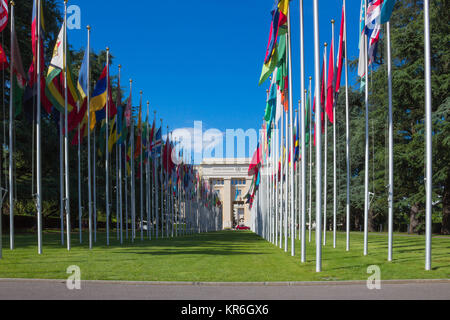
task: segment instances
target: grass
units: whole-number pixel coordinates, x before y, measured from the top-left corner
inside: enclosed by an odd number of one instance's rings
[[[0,262],[0,278],[67,279],[66,270],[68,266],[75,265],[80,266],[83,280],[167,281],[238,282],[315,281],[367,280],[367,267],[371,265],[380,265],[382,280],[395,279],[450,279],[450,238],[433,238],[433,270],[428,272],[424,270],[425,260],[425,239],[421,236],[411,237],[395,236],[394,262],[387,263],[387,238],[385,234],[370,234],[369,239],[369,256],[363,257],[363,235],[359,233],[351,233],[351,252],[345,252],[345,234],[339,232],[337,242],[337,249],[332,248],[332,234],[328,233],[328,244],[323,249],[323,273],[315,273],[315,243],[307,243],[307,263],[301,265],[299,257],[300,242],[296,241],[297,253],[294,257],[268,242],[250,232],[221,231],[220,232],[141,242],[140,238],[133,244],[127,242],[122,246],[113,238],[110,247],[105,247],[105,233],[98,234],[98,242],[91,252],[86,245],[77,244],[77,234],[73,234],[72,248],[70,252],[59,244],[60,236],[56,233],[45,233],[44,238],[44,255],[37,255],[37,240],[35,235],[26,234],[16,235],[16,250],[10,252],[7,236],[3,238],[3,258]]]

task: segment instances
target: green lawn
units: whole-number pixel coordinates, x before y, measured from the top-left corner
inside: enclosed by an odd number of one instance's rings
[[[73,234],[73,247],[70,253],[59,244],[60,235],[53,233],[45,233],[44,255],[38,256],[35,235],[16,235],[16,250],[10,252],[7,236],[3,238],[3,258],[0,262],[0,278],[67,279],[66,268],[71,265],[78,265],[81,269],[83,280],[170,281],[200,281],[204,282],[217,281],[221,282],[286,281],[367,280],[367,269],[368,265],[380,265],[383,280],[394,279],[450,279],[450,238],[433,238],[433,270],[429,272],[424,271],[425,257],[424,251],[425,239],[420,236],[408,237],[399,235],[395,237],[394,262],[387,263],[387,237],[383,234],[370,234],[369,256],[363,257],[363,235],[359,233],[351,233],[351,252],[345,252],[345,233],[338,233],[338,249],[332,249],[332,234],[328,233],[328,244],[323,250],[323,273],[315,273],[315,243],[307,244],[307,263],[301,265],[299,257],[300,242],[297,242],[297,256],[293,257],[252,233],[248,232],[222,231],[221,232],[142,242],[138,239],[134,245],[127,242],[123,247],[119,246],[116,240],[111,241],[111,247],[105,247],[105,234],[99,234],[97,245],[91,252],[86,245],[76,245],[77,235]]]

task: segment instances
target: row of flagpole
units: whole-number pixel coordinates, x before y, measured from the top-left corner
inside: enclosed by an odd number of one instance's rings
[[[146,140],[148,144],[144,153],[142,140],[143,128],[141,119],[142,107],[142,92],[141,90],[138,135],[139,148],[140,182],[140,238],[144,241],[144,210],[147,216],[147,233],[149,240],[154,234],[158,240],[160,230],[162,237],[171,237],[190,234],[207,230],[214,231],[219,230],[217,202],[212,205],[217,198],[208,187],[204,196],[198,194],[203,186],[199,176],[195,176],[193,164],[189,165],[187,159],[181,159],[181,166],[169,166],[173,141],[172,136],[167,126],[167,140],[164,152],[161,134],[162,126],[157,132],[154,122],[150,138],[148,118],[150,110],[149,101],[147,106]],[[63,77],[64,116],[60,111],[59,124],[60,178],[60,211],[61,245],[66,244],[69,252],[72,244],[71,233],[69,154],[68,60],[67,29],[67,0],[64,0],[64,22],[56,48],[63,42],[62,51],[61,69]],[[91,28],[87,25],[87,46],[82,68],[86,65],[86,75],[81,72],[78,85],[82,87],[87,100],[87,129],[88,203],[88,215],[89,248],[92,249],[97,239],[96,140],[95,131],[91,127],[90,63],[90,44]],[[42,39],[41,27],[42,7],[41,0],[35,0],[33,7],[33,14],[36,18],[34,44],[36,51],[36,92],[37,96],[36,117],[36,175],[37,187],[35,196],[37,213],[38,254],[43,254],[42,187],[42,149],[41,80],[43,72],[40,61],[43,54],[41,45]],[[110,227],[112,202],[110,180],[111,169],[110,142],[110,75],[109,71],[110,59],[109,48],[106,48],[106,67],[105,138],[106,142],[105,164],[106,228],[106,244],[110,246]],[[126,238],[128,239],[128,197],[131,204],[131,241],[134,242],[136,235],[135,144],[134,137],[135,133],[131,107],[132,80],[130,80],[130,94],[127,107],[130,113],[131,123],[130,143],[131,151],[131,176],[127,177],[127,169],[125,173]],[[14,86],[10,85],[9,166],[9,190],[2,190],[1,204],[3,204],[3,191],[9,191],[10,229],[10,249],[14,251],[14,184],[13,138],[14,124]],[[116,149],[116,224],[118,241],[123,244],[123,235],[122,152],[123,145],[115,139]],[[81,173],[81,122],[77,124],[78,206],[79,242],[83,243],[83,219]],[[11,80],[14,73],[16,35],[14,31],[14,2],[11,2]],[[173,174],[186,175],[189,173],[188,181],[177,181],[177,195],[174,192]],[[117,133],[119,115],[116,114],[112,129],[115,123]],[[194,193],[197,193],[197,204],[193,210]],[[131,196],[127,195],[129,177],[131,186]],[[93,154],[91,154],[91,130],[93,134]],[[77,101],[76,112],[80,112],[81,102]],[[0,240],[0,259],[2,258],[2,245]],[[121,66],[119,64],[119,92]],[[201,221],[200,215],[208,220],[207,222]],[[127,140],[125,136],[124,143],[127,151]],[[152,150],[155,143],[155,158]],[[158,217],[162,218],[161,229]],[[180,228],[178,217],[183,224]],[[144,169],[146,185],[144,189]],[[0,222],[0,238],[1,240],[1,220]],[[206,202],[210,200],[211,206]]]
[[[304,33],[304,21],[303,0],[299,0],[300,8],[300,86],[301,95],[298,118],[300,128],[300,153],[301,165],[299,182],[295,186],[294,155],[295,144],[298,140],[298,127],[296,141],[293,140],[294,134],[292,91],[291,15],[288,4],[287,19],[287,48],[289,108],[281,116],[281,129],[278,128],[278,116],[275,117],[275,125],[265,117],[266,122],[257,153],[261,153],[261,187],[257,203],[256,214],[253,220],[253,229],[275,245],[288,251],[288,236],[291,236],[291,255],[295,257],[295,227],[298,222],[301,245],[301,263],[306,262],[306,212],[309,212],[309,239],[311,243],[312,217],[312,177],[313,169],[312,144],[310,140],[309,158],[306,148],[306,136],[312,137],[312,126],[307,134],[304,117],[308,115],[305,107],[308,103],[312,106],[312,77],[310,77],[310,96],[308,101],[305,88]],[[333,70],[326,71],[327,61],[327,42],[324,46],[324,59],[321,82],[320,66],[319,5],[317,0],[313,0],[314,38],[314,72],[316,108],[315,113],[315,137],[316,207],[315,223],[316,237],[316,272],[322,272],[322,248],[326,243],[327,224],[328,150],[328,120],[323,123],[320,119],[328,100],[332,100],[333,135],[333,249],[337,247],[337,183],[336,106],[338,90],[329,96],[328,88],[333,84],[327,82],[326,74],[335,76],[334,20],[331,21],[332,37],[330,48],[330,66]],[[426,139],[426,257],[425,270],[431,270],[432,167],[431,78],[430,68],[429,1],[424,1],[425,29]],[[350,186],[351,177],[350,164],[350,134],[346,4],[343,0],[343,8],[339,54],[339,63],[343,63],[345,78],[345,116],[346,198],[345,215],[346,251],[350,251],[350,221],[351,217]],[[368,229],[368,218],[372,194],[369,191],[369,91],[368,74],[369,59],[367,30],[370,22],[366,21],[369,4],[363,0],[362,7],[364,26],[363,51],[360,56],[360,61],[363,65],[365,82],[364,100],[365,108],[365,158],[364,195],[364,256],[369,254]],[[387,59],[389,119],[388,251],[388,262],[393,260],[393,210],[394,178],[392,78],[391,48],[389,15],[386,22]],[[309,159],[309,207],[307,210],[307,163]],[[273,40],[273,33],[279,32],[272,29],[268,48]],[[277,10],[283,6],[285,1],[279,0]],[[270,104],[271,94],[269,89],[266,102]],[[322,101],[321,85],[326,90]],[[271,63],[266,56],[265,69]],[[322,130],[324,130],[324,146],[322,146]],[[371,1],[370,6],[382,5]],[[275,82],[271,77],[271,91]],[[277,68],[272,77],[277,78]],[[254,160],[260,158],[254,157],[251,168],[255,165]],[[286,153],[292,155],[289,161]],[[328,76],[328,82],[334,80]],[[339,67],[338,76],[342,75]],[[277,113],[279,108],[277,96]],[[272,12],[275,19],[277,13]],[[267,201],[263,199],[265,193]]]

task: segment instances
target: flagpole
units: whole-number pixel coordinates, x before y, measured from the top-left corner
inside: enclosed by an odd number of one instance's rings
[[[115,121],[116,125],[116,185],[116,219],[117,239],[122,245],[122,193],[121,188],[122,188],[121,167],[121,146],[119,142],[118,131],[119,133],[119,129],[122,135],[122,128],[119,128],[119,119],[122,115],[117,112]],[[121,90],[120,86],[121,72],[121,66],[119,63],[118,68],[118,79],[119,93]],[[119,104],[117,107],[122,104],[120,93],[118,99]]]
[[[159,213],[161,216],[161,238],[165,237],[164,236],[164,218],[163,214],[164,210],[164,200],[163,198],[164,194],[163,190],[164,186],[163,175],[163,153],[162,155],[163,147],[163,142],[161,141],[161,152],[159,162],[159,168],[160,186],[158,185],[160,188],[160,210],[158,210],[157,221],[159,217]],[[163,119],[160,119],[161,125],[161,139],[163,138],[162,137]],[[159,223],[159,221],[156,222]]]
[[[278,168],[279,154],[278,147],[279,143],[278,141],[279,137],[278,130],[278,125],[276,121],[275,123],[275,138],[273,144],[274,142],[275,162],[275,169],[274,186],[275,194],[274,198],[275,204],[275,224],[274,228],[275,230],[275,246],[278,246],[279,242],[278,232],[279,230],[279,180],[278,182],[279,174]],[[256,187],[256,180],[255,182],[255,189]]]
[[[157,173],[158,167],[158,159],[156,156],[156,150],[155,153],[155,159],[153,162],[153,171],[152,169],[153,177],[153,181],[154,189],[155,191],[153,196],[154,200],[154,212],[153,221],[155,222],[156,230],[155,228],[155,233],[156,239],[159,239],[159,213],[158,215],[159,209],[159,186],[158,171]],[[154,111],[154,120],[155,126],[154,130],[156,130],[156,111]],[[152,139],[152,144],[157,142],[153,142],[153,136]],[[156,137],[156,133],[154,133],[154,137]],[[153,152],[153,146],[152,148],[152,154]]]
[[[87,73],[87,106],[88,124],[87,122],[88,130],[88,191],[89,221],[89,249],[93,250],[92,249],[92,195],[91,184],[92,180],[91,173],[91,111],[90,113],[91,105],[90,107],[91,97],[90,93],[91,89],[91,74],[90,70],[91,52],[91,27],[87,25],[88,40],[86,49],[88,53],[87,68],[88,72]]]
[[[13,104],[14,92],[14,85],[10,85],[10,97],[9,120],[10,125],[9,128],[9,192],[10,214],[10,250],[14,250],[14,198],[13,163],[13,159],[14,147],[13,143],[14,129]],[[14,48],[14,43],[15,29],[14,12],[15,3],[11,0],[11,35],[14,35],[14,36],[11,36],[11,44],[10,48],[11,52],[10,77],[10,83],[14,82],[13,81],[14,73],[14,60],[15,55]],[[3,191],[2,189],[0,195],[1,199],[1,203],[3,206]],[[0,249],[0,259],[1,257],[1,247]],[[0,230],[1,228],[1,221],[0,223]],[[0,231],[0,238],[1,236],[1,229]]]
[[[77,129],[78,135],[78,164],[78,197],[79,217],[79,234],[80,244],[82,244],[82,203],[81,194],[82,196],[81,189],[81,149],[80,144],[81,146],[80,131],[80,124],[78,124],[78,131]],[[80,108],[79,101],[77,104],[77,111],[79,112]]]
[[[429,0],[424,0],[424,27],[425,49],[425,99],[426,104],[425,108],[426,118],[425,123],[426,121],[426,260],[425,267],[426,271],[430,271],[432,263],[432,205],[432,181],[433,177],[432,162],[432,147],[433,149],[432,140],[432,98],[431,75],[431,62],[430,33]]]
[[[40,62],[41,58],[41,48],[40,44],[41,30],[40,26],[41,22],[41,0],[37,0],[37,27],[36,25],[37,33],[37,59],[36,63],[37,75],[37,97],[36,134],[37,156],[36,154],[37,168],[37,192],[36,196],[37,206],[37,218],[38,240],[38,254],[41,255],[42,253],[42,163],[41,152],[42,154],[41,145],[41,132],[42,128],[41,121],[41,83],[40,79],[41,75],[41,66]]]
[[[306,113],[305,106],[306,102],[305,81],[305,68],[304,45],[304,21],[303,4],[303,0],[300,0],[300,59],[301,64],[300,69],[301,87],[301,91],[300,91],[303,96],[301,100],[301,105],[300,110],[299,119],[301,123],[301,160],[302,165],[301,170],[301,262],[304,263],[306,262],[306,226],[305,222],[306,208],[306,176],[307,172],[306,165],[306,136],[305,117]]]
[[[135,220],[136,216],[135,197],[135,177],[134,156],[134,121],[133,116],[131,110],[131,127],[130,140],[131,152],[130,156],[131,168],[131,214],[132,233],[131,238],[132,238],[132,242],[133,244],[135,239],[136,233],[136,224],[135,226],[136,221]]]
[[[284,107],[282,104],[281,117],[281,134],[279,146],[280,155],[280,162],[281,166],[280,171],[280,196],[279,194],[280,202],[280,239],[279,246],[281,250],[283,247],[283,240],[285,211],[284,194],[284,165],[285,167],[284,158],[285,154],[284,153]]]
[[[127,144],[127,138],[126,136],[124,140],[125,150],[125,162],[124,166],[125,178],[125,231],[125,236],[128,241],[129,235],[129,230],[128,221],[129,223],[128,214],[128,177],[127,158],[128,149]]]
[[[368,77],[368,51],[367,53],[368,38],[366,34],[364,37],[364,56],[366,81],[365,90],[365,147],[365,187],[364,196],[365,200],[364,209],[364,256],[368,256],[368,222],[369,200],[369,143],[369,95],[368,88],[369,84]],[[365,11],[367,17],[367,0],[365,0]]]
[[[65,103],[65,139],[65,185],[66,217],[67,239],[67,248],[69,252],[71,249],[71,238],[70,231],[71,233],[70,212],[70,193],[69,164],[69,151],[68,120],[68,102],[67,79],[67,4],[68,0],[65,0],[64,19],[64,81]]]
[[[166,186],[165,195],[165,199],[166,203],[165,208],[165,215],[164,220],[166,224],[166,238],[169,238],[169,193],[168,195],[169,182],[168,177],[169,179],[168,160],[168,152],[165,152],[167,153],[165,158],[167,173],[165,177],[165,188]],[[167,126],[167,133],[168,137],[170,137],[169,128],[169,126]],[[170,143],[169,139],[168,141],[167,139],[168,143]],[[166,146],[168,151],[168,146]]]
[[[290,128],[290,151],[291,155],[290,178],[290,205],[291,227],[291,256],[295,257],[295,224],[294,201],[294,151],[294,122],[293,118],[294,114],[293,109],[293,102],[292,69],[292,55],[291,36],[290,13],[290,8],[288,8],[288,40],[289,72],[289,106]]]
[[[140,141],[140,146],[136,146],[139,147],[140,155],[140,229],[141,241],[145,240],[144,239],[143,230],[143,174],[142,153],[142,95],[143,93],[141,89],[140,93],[141,97],[140,104],[140,117],[141,115],[140,124],[140,128],[137,129],[140,130],[139,134],[141,138]]]
[[[348,77],[348,62],[347,39],[347,33],[346,4],[345,0],[344,1],[344,18],[345,56],[345,74],[346,96],[346,155],[347,177],[347,182],[346,205],[346,251],[350,251],[350,177],[350,133],[349,104],[349,100]]]
[[[313,150],[313,132],[312,111],[311,109],[313,104],[312,103],[312,77],[309,77],[310,103],[310,108],[309,112],[310,116],[309,122],[310,121],[309,129],[310,127],[309,146],[309,154],[310,152],[309,163],[310,170],[309,174],[310,176],[309,197],[309,227],[308,225],[309,233],[309,243],[311,243],[312,239],[312,188],[313,164],[312,160]]]
[[[169,192],[171,203],[171,236],[173,239],[174,235],[174,203],[173,190],[173,186],[171,183],[170,188],[170,194]],[[170,135],[171,137],[171,141],[173,138],[172,133]],[[170,156],[172,156],[168,154],[168,158]],[[172,183],[173,181],[173,177],[171,181]]]
[[[147,101],[147,132],[146,136],[147,146],[146,145],[147,153],[147,159],[145,167],[146,167],[146,199],[147,221],[147,235],[149,239],[150,241],[151,239],[150,224],[150,196],[151,192],[150,189],[150,178],[149,174],[150,160],[150,149],[149,128],[149,122],[148,122],[150,114],[149,101]]]
[[[119,153],[119,196],[120,202],[119,200],[120,212],[120,243],[123,244],[123,201],[122,186],[123,182],[122,171],[122,143],[120,143],[119,145],[118,143]],[[119,65],[119,84],[120,82],[120,75],[121,65]],[[123,120],[123,115],[119,114],[117,116],[122,117],[122,122]],[[121,134],[125,134],[124,133],[122,129],[124,128],[120,128],[121,132]],[[123,140],[121,136],[121,142],[125,140],[126,140],[126,136]],[[118,124],[118,122],[116,122],[116,127]]]
[[[97,205],[96,198],[97,200],[96,189],[96,155],[97,151],[96,146],[96,129],[94,125],[93,134],[93,151],[94,149],[93,156],[93,191],[94,219],[94,243],[98,242],[97,241],[97,208],[96,203]],[[89,130],[90,132],[90,127]]]
[[[64,121],[64,117],[62,112],[60,112],[59,127],[59,142],[60,164],[60,216],[61,238],[61,242],[63,246],[65,244],[64,233],[64,185],[64,140],[63,135]]]
[[[333,110],[333,248],[336,248],[337,235],[336,231],[337,227],[337,163],[336,158],[337,160],[336,154],[337,150],[336,143],[336,114],[335,103],[334,88],[334,84],[332,93],[333,97],[333,106],[332,104]],[[335,27],[335,20],[333,19],[331,20],[332,28],[332,44],[331,51],[332,49],[333,62],[332,66],[333,70],[333,77],[334,75],[334,71],[335,67],[334,62],[335,52],[334,48],[335,48],[334,36],[335,32],[334,25]]]
[[[105,167],[106,175],[105,180],[106,178],[106,229],[107,237],[106,241],[108,247],[110,244],[110,229],[109,231],[110,225],[110,211],[109,188],[109,132],[109,76],[109,49],[107,46],[106,50],[107,72],[106,107],[106,133],[105,131],[106,138]]]
[[[391,53],[390,24],[390,22],[387,22],[386,28],[387,42],[387,57],[388,79],[389,110],[389,177],[389,181],[388,204],[388,261],[391,262],[393,258],[393,205],[394,183],[394,154],[393,119],[392,89],[392,76]]]
[[[284,204],[285,208],[284,215],[284,229],[285,227],[284,234],[285,238],[284,247],[284,251],[288,253],[288,230],[289,208],[288,196],[289,190],[289,181],[288,172],[289,168],[288,157],[288,141],[289,137],[288,132],[289,122],[288,117],[288,113],[284,111],[285,115],[285,131],[284,163],[285,184],[284,193]]]
[[[324,122],[325,127],[324,142],[324,170],[323,175],[324,173],[324,179],[323,184],[324,182],[323,203],[323,245],[326,246],[327,236],[326,238],[327,232],[327,205],[328,169],[328,116],[324,114]],[[328,86],[327,79],[327,47],[328,45],[325,41],[324,46],[324,82],[325,100],[323,103],[324,112],[325,113],[325,108],[328,94],[327,93],[327,84]]]
[[[321,121],[320,119],[322,106],[320,101],[321,97],[320,92],[320,79],[319,36],[319,29],[318,0],[313,0],[314,22],[314,42],[315,48],[314,52],[315,68],[315,86],[316,104],[316,144],[316,272],[322,272],[322,259],[321,232],[321,191],[322,175],[321,168],[322,156],[321,151],[322,145],[321,138]]]

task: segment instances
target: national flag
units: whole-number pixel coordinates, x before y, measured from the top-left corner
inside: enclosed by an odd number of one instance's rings
[[[254,154],[251,161],[248,171],[248,176],[253,176],[257,174],[261,165],[262,159],[262,150],[259,143],[258,144],[257,149]]]
[[[1,45],[0,46],[0,71],[8,68],[9,66],[8,60],[6,54]]]
[[[136,159],[140,156],[142,147],[142,96],[141,98],[139,110],[137,134],[136,145],[134,156],[134,159]]]
[[[359,56],[358,71],[358,75],[361,79],[360,91],[361,89],[362,91],[365,86],[365,57],[366,53],[365,40],[365,23],[366,25],[365,18],[366,14],[365,9],[365,0],[361,0],[360,18],[359,37]]]
[[[13,73],[13,78],[12,82],[13,92],[13,104],[15,111],[15,115],[16,117],[21,114],[23,107],[23,98],[27,82],[27,77],[25,73],[23,68],[22,59],[15,29],[12,33],[13,53],[12,59]]]
[[[162,132],[160,127],[157,131],[154,131],[154,136],[153,136],[151,149],[152,153],[152,157],[155,158],[160,156],[162,147]]]
[[[80,69],[77,86],[81,99],[83,100],[87,98],[89,84],[88,81],[88,77],[89,69],[88,71],[89,54],[87,50],[86,49],[84,58]]]
[[[328,76],[327,85],[326,108],[326,112],[328,116],[329,121],[334,124],[334,117],[333,113],[334,105],[334,71],[334,45],[333,40],[330,47],[329,64]]]
[[[384,0],[382,5],[380,21],[380,24],[384,24],[388,22],[389,22],[390,19],[396,2],[396,0]]]
[[[106,104],[107,79],[107,66],[105,66],[98,81],[97,82],[93,93],[90,102],[90,112],[92,113],[100,110],[103,109]]]
[[[377,24],[371,33],[369,41],[368,57],[369,61],[368,66],[372,65],[375,61],[379,42],[380,33],[381,29],[381,25]]]
[[[278,54],[281,53],[277,48],[277,43],[279,35],[285,32],[283,28],[287,21],[287,13],[289,6],[289,0],[282,0],[275,4],[271,12],[272,16],[272,20],[271,25],[269,36],[269,41],[267,47],[263,68],[260,79],[259,84],[260,85],[266,81],[273,72],[277,65],[278,59]]]
[[[45,36],[44,18],[42,6],[42,1],[40,11],[41,13],[39,31],[40,29],[40,41],[39,45],[41,54],[39,63],[40,67],[40,79],[37,79],[37,41],[38,36],[37,17],[37,1],[35,0],[33,2],[32,22],[31,27],[33,60],[28,72],[28,87],[25,94],[24,105],[28,112],[27,113],[32,115],[34,108],[34,99],[37,95],[37,88],[36,83],[40,80],[41,98],[41,102],[43,107],[49,115],[52,109],[52,103],[46,98],[46,84],[44,74],[45,65],[43,40]]]
[[[110,134],[108,142],[109,142],[109,151],[111,154],[114,145],[116,144],[118,140],[117,129],[117,114],[112,121],[110,128]]]
[[[321,92],[320,103],[322,107],[321,106],[321,111],[322,135],[324,132],[324,112],[323,108],[325,101],[325,60],[326,50],[324,53],[324,58],[322,66],[321,79]],[[316,115],[316,122],[318,117],[317,114],[316,105],[317,97],[314,97],[313,108],[313,110]],[[316,130],[314,130],[314,147],[316,144]]]
[[[9,14],[7,1],[5,0],[0,0],[0,32],[2,32],[6,27],[8,23],[8,16]]]
[[[106,90],[108,93],[108,111],[109,119],[112,119],[117,114],[117,110],[116,106],[112,97],[112,89],[110,79],[108,85],[104,87],[107,81],[108,70],[108,66],[106,66],[94,91],[94,97],[91,101],[91,130],[93,130],[97,122],[100,122],[106,119]],[[103,107],[102,105],[100,109],[96,109],[104,102]],[[95,101],[93,106],[93,100]]]
[[[345,28],[346,20],[345,22],[346,17],[345,16],[345,7],[343,6],[341,22],[339,41],[339,46],[337,56],[337,70],[335,74],[335,89],[336,97],[338,93],[339,93],[343,66],[344,62],[344,50],[346,42],[345,35]]]
[[[67,86],[68,94],[67,105],[69,113],[77,109],[77,104],[79,100],[78,92],[75,87],[70,66],[69,54],[65,60],[65,47],[67,40],[64,35],[65,31],[65,25],[63,22],[63,25],[58,36],[53,53],[53,57],[50,64],[46,80],[46,92],[47,98],[51,101],[53,106],[61,113],[65,112],[64,72],[66,69],[67,79]],[[64,65],[66,59],[67,66]]]
[[[155,119],[154,119],[150,133],[149,138],[150,139],[149,144],[149,150],[152,151],[155,131]]]
[[[132,126],[131,125],[132,117],[132,92],[130,89],[130,94],[128,100],[127,98],[127,103],[125,111],[125,115],[127,126],[128,127]]]
[[[295,116],[294,129],[295,134],[294,135],[294,147],[295,151],[294,156],[294,162],[296,162],[300,159],[299,146],[299,137],[300,139],[299,133],[298,116]]]
[[[310,85],[308,96],[306,101],[305,112],[305,134],[306,132],[305,141],[306,146],[309,146],[310,140],[310,128],[311,124],[310,121],[311,107],[310,103],[311,93],[311,87]]]

